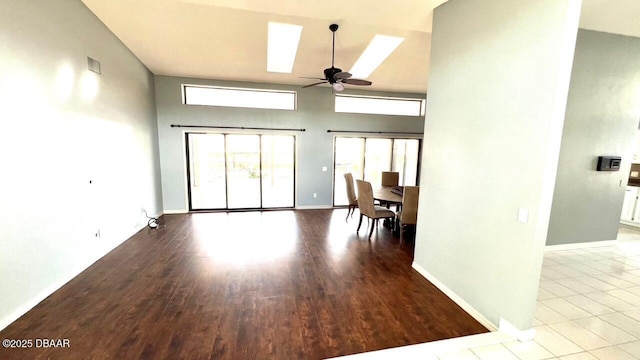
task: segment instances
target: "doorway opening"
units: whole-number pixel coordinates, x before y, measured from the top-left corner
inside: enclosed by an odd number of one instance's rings
[[[189,210],[231,210],[293,208],[295,204],[295,135],[199,133],[186,133],[187,171]]]

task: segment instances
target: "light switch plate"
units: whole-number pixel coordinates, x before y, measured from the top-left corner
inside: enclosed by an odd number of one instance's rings
[[[327,171],[327,167],[325,166],[323,166],[322,169],[323,172],[326,172]]]
[[[518,213],[517,220],[522,223],[527,223],[528,221],[528,217],[529,213],[528,209],[524,208],[519,208]]]

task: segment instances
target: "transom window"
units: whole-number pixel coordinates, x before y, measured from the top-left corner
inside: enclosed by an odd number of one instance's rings
[[[412,98],[377,97],[356,95],[335,94],[335,112],[350,113],[373,114],[389,115],[412,116],[421,116],[425,114],[425,106],[426,100],[422,99]]]
[[[295,110],[296,106],[296,91],[286,91],[263,89],[235,88],[194,85],[183,85],[183,103],[187,105],[199,105],[248,108],[272,109],[287,110]]]

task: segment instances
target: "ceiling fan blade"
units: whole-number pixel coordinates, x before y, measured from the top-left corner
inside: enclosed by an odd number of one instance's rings
[[[334,77],[335,80],[346,79],[350,78],[353,75],[348,72],[339,72],[335,74]]]
[[[366,80],[358,79],[354,79],[346,78],[348,79],[343,79],[342,82],[348,84],[353,85],[368,86],[372,84],[372,82]]]
[[[321,81],[323,82],[319,82],[307,85],[302,87],[302,88],[306,88],[322,84],[328,83],[328,81]]]
[[[319,80],[323,80],[327,81],[326,80],[325,78],[309,77],[297,77],[299,78],[308,79]]]

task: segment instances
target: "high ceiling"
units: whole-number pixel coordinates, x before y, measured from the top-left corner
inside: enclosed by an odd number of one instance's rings
[[[332,22],[341,25],[336,34],[336,66],[348,71],[376,34],[405,37],[404,41],[368,79],[373,82],[371,90],[426,93],[427,87],[433,9],[448,0],[400,0],[392,2],[381,0],[318,1],[300,0],[108,0],[82,0],[97,17],[155,74],[214,79],[304,85],[314,81],[302,77],[323,77],[322,71],[331,65],[331,33],[328,27]],[[640,37],[640,0],[584,0],[580,27],[587,29]],[[292,74],[267,73],[267,25],[269,21],[301,25],[303,29]]]

